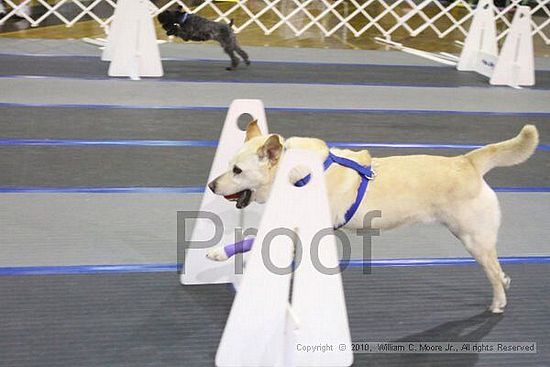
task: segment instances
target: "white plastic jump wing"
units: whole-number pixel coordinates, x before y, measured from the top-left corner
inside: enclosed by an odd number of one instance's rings
[[[148,6],[149,1],[141,0],[119,0],[106,47],[101,59],[111,60],[108,72],[108,76],[119,77],[127,76],[133,79],[138,79],[142,77],[160,77],[164,75],[153,21],[149,13]]]
[[[222,197],[214,194],[206,186],[199,211],[214,213],[221,219],[223,226],[223,233],[220,241],[208,248],[189,248],[185,257],[184,271],[181,275],[180,280],[182,284],[208,284],[236,282],[240,275],[235,275],[235,257],[223,262],[218,262],[205,258],[210,247],[235,243],[235,236],[234,229],[238,227],[245,229],[250,228],[257,228],[263,207],[255,203],[251,203],[247,208],[240,210],[235,208],[235,204],[226,200]],[[240,129],[237,124],[239,117],[243,114],[248,114],[258,121],[258,125],[263,134],[268,134],[268,129],[263,102],[259,100],[234,100],[229,108],[209,175],[208,182],[225,172],[231,159],[243,144],[245,140],[246,133]],[[197,220],[190,239],[191,243],[198,243],[213,238],[215,230],[214,226],[209,219]]]
[[[493,74],[490,80],[490,84],[497,85],[522,86],[531,86],[535,84],[534,54],[532,37],[530,9],[528,6],[518,6],[499,58]]]
[[[456,68],[461,71],[475,71],[490,78],[498,58],[498,51],[496,35],[496,30],[493,0],[480,0],[474,13],[472,21]]]
[[[220,367],[239,366],[348,366],[353,363],[353,355],[349,347],[351,342],[342,282],[339,272],[331,275],[325,273],[314,258],[319,255],[323,267],[338,269],[338,261],[335,239],[331,234],[320,241],[319,251],[310,251],[313,238],[323,229],[332,229],[329,205],[327,199],[321,158],[307,150],[288,150],[282,160],[249,258],[216,355],[216,365]],[[311,179],[306,186],[294,187],[289,180],[289,173],[295,166],[305,166],[311,169]],[[305,351],[305,346],[332,345],[332,350]],[[295,260],[293,291],[290,297],[291,271],[281,269],[289,266]],[[297,321],[297,329],[293,328],[287,309],[290,298],[293,314]],[[295,248],[303,255],[294,257],[294,243],[302,243]],[[346,350],[340,350],[339,345],[346,345]],[[296,237],[289,232],[295,231]]]

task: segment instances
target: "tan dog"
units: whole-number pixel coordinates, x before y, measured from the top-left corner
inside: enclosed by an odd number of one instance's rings
[[[421,155],[397,156],[372,159],[368,151],[330,150],[335,155],[353,160],[365,166],[371,165],[376,177],[370,183],[358,210],[345,227],[350,228],[362,228],[363,218],[369,211],[380,210],[383,217],[373,220],[372,228],[389,229],[405,224],[420,222],[438,222],[444,224],[462,243],[483,268],[493,288],[493,299],[489,309],[495,313],[502,313],[507,303],[505,291],[509,286],[511,280],[502,270],[497,257],[496,244],[501,214],[496,194],[485,181],[483,176],[494,167],[515,165],[524,162],[532,155],[538,145],[538,133],[535,126],[527,124],[515,138],[480,148],[463,155],[452,157]],[[232,161],[229,170],[208,184],[211,190],[215,193],[237,202],[237,207],[243,208],[253,200],[262,203],[267,200],[277,169],[278,164],[286,148],[301,148],[316,152],[322,161],[328,156],[329,148],[322,140],[311,138],[290,138],[286,141],[279,135],[262,136],[256,122],[251,122],[247,129],[246,142]],[[356,198],[360,177],[354,170],[333,163],[325,173],[328,195],[334,226],[337,227],[344,222],[344,215]],[[216,247],[209,252],[208,257],[219,261],[227,259],[222,247]],[[296,181],[307,175],[307,171],[295,172]]]

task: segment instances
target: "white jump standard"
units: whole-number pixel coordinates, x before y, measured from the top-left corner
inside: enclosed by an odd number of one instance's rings
[[[505,85],[517,88],[521,86],[531,86],[535,84],[534,54],[532,36],[530,8],[526,6],[518,6],[503,46],[499,55],[497,46],[496,27],[493,0],[481,0],[475,10],[473,18],[457,67],[458,71],[474,71],[488,77],[491,85]]]
[[[141,0],[120,0],[117,4],[108,36],[107,43],[102,55],[102,60],[110,62],[108,75],[112,77],[129,77],[133,80],[138,80],[142,77],[160,77],[164,75],[153,21],[149,13],[149,1]]]
[[[333,227],[327,197],[322,166],[319,157],[310,151],[288,150],[280,165],[260,225],[256,241],[257,245],[252,248],[216,356],[217,367],[248,366],[252,367],[263,366],[350,366],[353,362],[347,313],[334,236],[325,236],[319,240],[319,251],[311,251],[320,229]],[[289,178],[292,170],[298,166],[311,171],[310,181],[304,187],[295,187]],[[305,352],[299,349],[299,345],[334,345],[331,351]],[[319,254],[320,263],[327,268],[336,269],[336,273],[320,272],[316,266],[311,252]],[[291,281],[292,285],[291,303],[292,314],[287,311]],[[347,346],[344,351],[336,347],[342,344]],[[301,251],[296,250],[294,246],[301,246]],[[266,266],[266,258],[271,266]],[[301,258],[295,256],[299,251]]]
[[[227,170],[229,160],[238,150],[247,135],[237,125],[240,115],[247,114],[257,121],[258,127],[262,132],[267,134],[268,130],[264,106],[260,100],[234,100],[230,106],[223,127],[214,159],[211,166],[209,177],[209,182]],[[263,209],[261,205],[253,205],[243,210],[238,210],[232,203],[221,199],[206,187],[199,211],[213,213],[221,219],[224,229],[222,236],[217,244],[212,245],[213,247],[236,242],[234,228],[257,228]],[[209,260],[206,256],[210,248],[191,248],[186,251],[184,269],[180,278],[181,284],[213,284],[238,282],[240,275],[235,274],[235,267],[232,261],[222,263]],[[213,238],[215,229],[212,223],[208,220],[197,220],[190,239],[190,243],[200,243]]]

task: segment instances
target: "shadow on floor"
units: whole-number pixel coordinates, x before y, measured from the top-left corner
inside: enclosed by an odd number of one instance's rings
[[[503,319],[503,315],[496,315],[486,311],[469,318],[447,322],[424,331],[406,336],[392,342],[480,342]],[[475,353],[469,354],[356,354],[354,366],[411,366],[434,367],[444,366],[451,367],[468,367],[473,366],[479,361],[479,354]]]

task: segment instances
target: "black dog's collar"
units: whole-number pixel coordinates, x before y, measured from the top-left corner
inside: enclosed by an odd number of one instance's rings
[[[180,26],[184,24],[188,19],[190,15],[189,13],[184,13],[180,18],[179,20],[178,18],[178,23]]]

